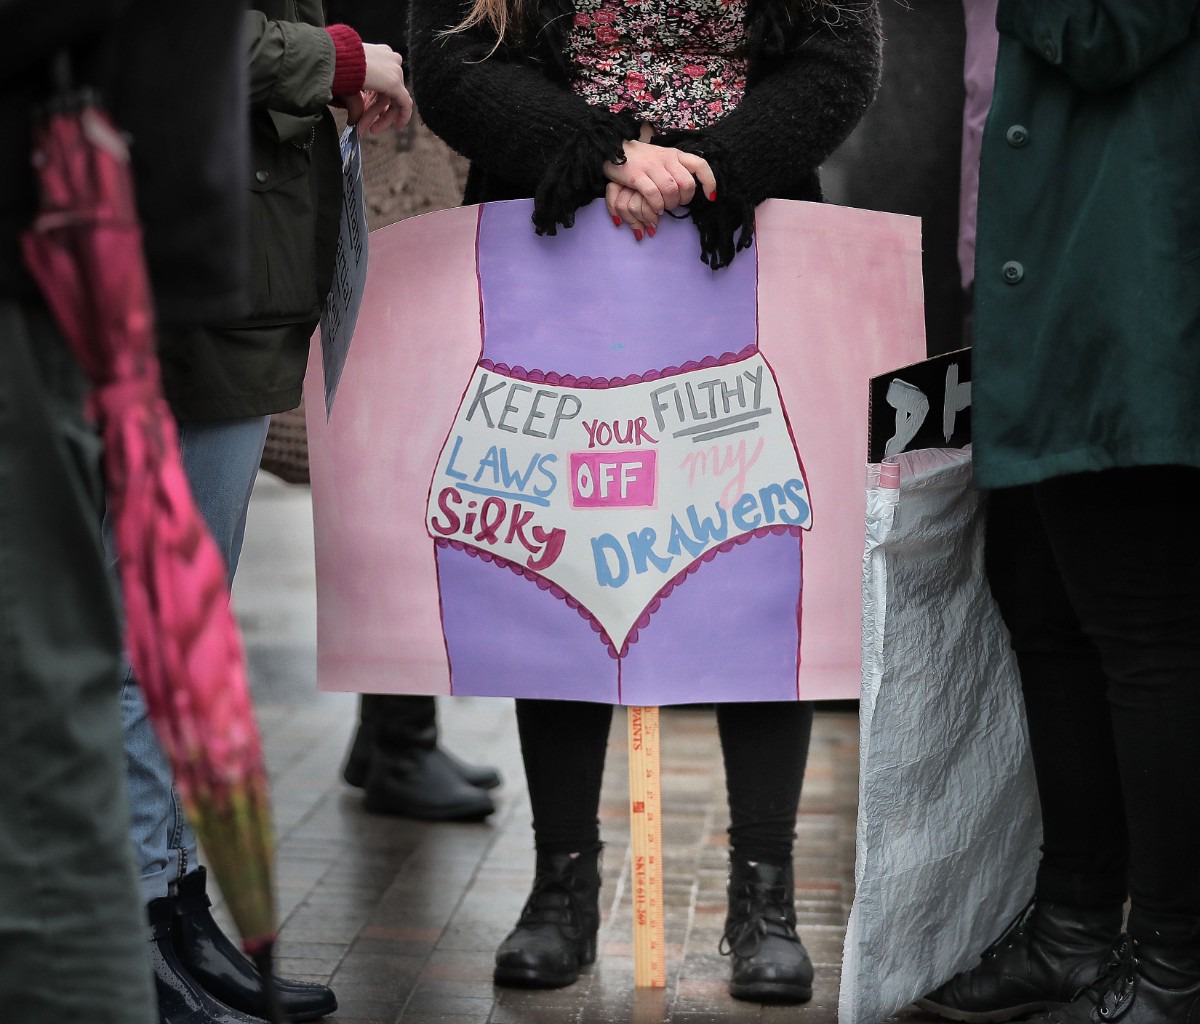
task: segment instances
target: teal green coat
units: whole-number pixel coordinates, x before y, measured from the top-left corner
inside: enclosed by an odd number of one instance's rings
[[[1072,473],[1145,464],[1200,464],[1200,0],[1000,0],[996,24],[1001,32],[995,92],[983,142],[977,241],[973,420],[976,481],[984,488],[1014,486]]]
[[[210,325],[193,331],[164,333],[159,346],[165,392],[176,416],[184,420],[212,420],[257,416],[293,408],[299,403],[309,344],[332,279],[342,198],[341,169],[335,125],[326,105],[331,102],[336,52],[324,25],[320,0],[252,0],[246,19],[249,54],[250,160],[245,187],[249,191],[247,317],[235,323]]]

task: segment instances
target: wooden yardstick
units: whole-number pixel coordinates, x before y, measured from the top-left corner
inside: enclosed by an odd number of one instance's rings
[[[635,988],[661,988],[666,986],[666,960],[663,897],[659,708],[630,706],[628,712],[632,871],[631,878],[635,974]]]

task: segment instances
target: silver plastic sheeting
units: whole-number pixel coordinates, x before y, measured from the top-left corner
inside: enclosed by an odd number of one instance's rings
[[[1031,895],[1040,839],[1040,822],[1015,663],[983,573],[983,513],[979,493],[972,489],[970,451],[927,449],[903,454],[868,469],[867,540],[864,557],[863,682],[861,697],[860,795],[857,830],[856,893],[846,936],[839,1010],[839,1024],[876,1024],[973,962]]]

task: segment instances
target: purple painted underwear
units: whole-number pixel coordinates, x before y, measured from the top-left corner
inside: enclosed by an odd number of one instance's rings
[[[655,239],[636,243],[628,230],[613,229],[601,202],[581,210],[576,227],[544,239],[532,233],[526,203],[481,206],[477,251],[481,301],[482,351],[433,473],[426,523],[436,549],[444,631],[455,694],[534,692],[538,696],[636,704],[643,686],[655,685],[658,703],[700,701],[735,674],[754,682],[757,699],[795,699],[801,613],[801,536],[813,517],[804,472],[773,373],[756,346],[756,252],[745,251],[725,270],[713,272],[701,262],[691,222],[665,220]]]

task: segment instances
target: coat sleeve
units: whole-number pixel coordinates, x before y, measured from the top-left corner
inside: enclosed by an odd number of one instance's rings
[[[690,213],[701,233],[706,261],[717,267],[733,258],[733,233],[742,227],[738,249],[750,243],[754,206],[768,198],[789,195],[832,154],[860,121],[879,87],[882,40],[878,7],[873,3],[854,18],[844,14],[837,23],[815,22],[786,53],[765,59],[763,70],[749,82],[743,101],[728,115],[701,131],[667,132],[654,141],[701,154],[711,165],[717,180],[718,202],[693,202]]]
[[[249,93],[251,109],[266,109],[301,116],[316,114],[333,100],[332,87],[335,70],[335,47],[332,39],[323,27],[295,22],[269,20],[259,11],[248,11],[246,15],[246,33],[249,52]]]
[[[1083,90],[1102,92],[1127,84],[1200,29],[1197,16],[1200,0],[1004,0],[1000,0],[996,24],[1001,32],[1014,37],[1051,64],[1059,67]]]
[[[422,0],[411,5],[409,40],[415,99],[424,122],[449,145],[484,170],[516,185],[538,201],[535,222],[542,233],[553,233],[555,222],[571,226],[576,208],[604,193],[602,165],[605,160],[623,158],[623,141],[638,135],[634,120],[591,105],[530,61],[512,57],[484,27],[446,33],[464,14],[456,0]]]

